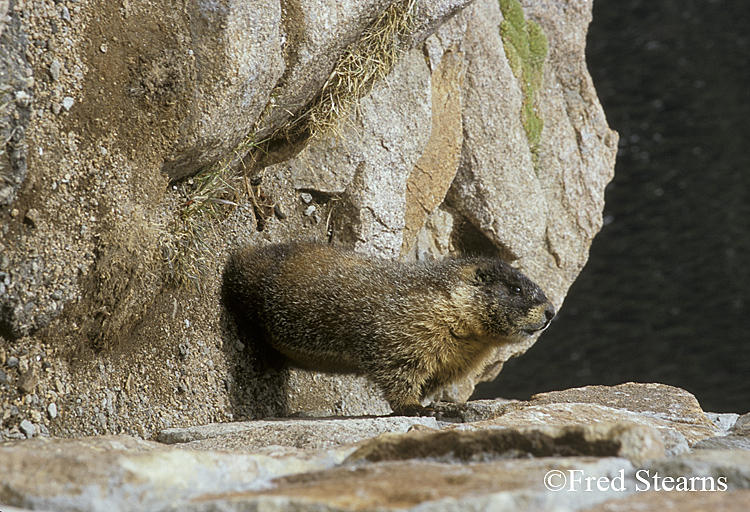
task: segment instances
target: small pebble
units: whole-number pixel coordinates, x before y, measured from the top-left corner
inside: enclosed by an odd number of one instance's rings
[[[33,368],[30,368],[20,376],[18,386],[20,391],[28,395],[33,394],[35,389],[38,382],[38,378],[34,372]]]
[[[73,98],[69,96],[64,96],[62,106],[68,111],[71,109],[74,103],[74,99]]]
[[[18,105],[23,108],[27,107],[31,101],[31,96],[27,93],[22,90],[15,93],[15,100]]]
[[[310,205],[305,209],[304,214],[305,216],[309,216],[313,214],[316,210],[318,208],[314,205]]]
[[[26,213],[24,220],[25,222],[33,227],[39,227],[41,220],[41,216],[39,211],[34,208],[30,208]]]
[[[0,441],[13,440],[22,440],[26,437],[19,431],[17,427],[13,429],[7,429],[0,432]]]
[[[18,358],[14,356],[10,356],[6,361],[6,366],[9,368],[13,368],[19,365],[19,360]]]
[[[287,218],[287,216],[282,210],[279,205],[275,205],[274,208],[274,213],[276,217],[280,220],[283,220]]]
[[[49,71],[52,78],[55,81],[59,80],[62,66],[59,60],[55,59],[51,63]]]
[[[303,202],[307,204],[309,204],[312,200],[313,198],[311,194],[309,193],[301,193],[300,196]]]
[[[28,438],[33,437],[36,433],[36,429],[35,425],[28,420],[24,419],[20,424],[19,428],[24,435]]]
[[[190,351],[188,344],[184,343],[180,343],[178,346],[179,354],[180,359],[184,361],[185,360],[189,357]]]

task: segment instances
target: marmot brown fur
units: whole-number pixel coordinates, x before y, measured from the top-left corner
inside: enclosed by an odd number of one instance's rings
[[[537,285],[500,259],[480,257],[429,262],[402,263],[367,257],[315,242],[291,242],[260,247],[245,247],[231,255],[224,270],[223,298],[241,333],[259,344],[270,346],[294,366],[325,372],[366,374],[381,388],[395,413],[412,414],[424,412],[420,402],[425,396],[479,368],[493,349],[503,344],[512,343],[546,328],[555,314],[554,307]]]

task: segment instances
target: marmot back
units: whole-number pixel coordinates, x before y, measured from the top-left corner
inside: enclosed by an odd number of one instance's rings
[[[367,257],[319,243],[291,242],[260,247],[244,247],[230,256],[224,271],[223,299],[239,330],[262,348],[271,348],[292,365],[317,371],[366,374],[381,388],[394,411],[400,414],[422,413],[421,400],[430,393],[467,375],[482,365],[493,349],[507,343],[512,343],[546,328],[554,315],[554,307],[539,287],[522,274],[500,259],[480,257],[429,262],[401,263]]]

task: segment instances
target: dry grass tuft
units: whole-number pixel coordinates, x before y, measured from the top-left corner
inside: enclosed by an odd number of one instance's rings
[[[318,94],[302,112],[284,126],[278,128],[268,140],[261,143],[254,143],[251,135],[245,143],[245,147],[254,146],[251,151],[252,162],[262,159],[253,157],[252,152],[268,152],[270,147],[278,140],[295,141],[306,140],[326,131],[339,131],[340,122],[344,119],[355,109],[362,97],[369,93],[375,83],[387,76],[401,56],[409,49],[410,38],[412,34],[417,0],[403,0],[393,4],[387,9],[363,32],[361,36],[341,57]]]
[[[231,171],[231,159],[226,159],[215,166],[178,185],[180,194],[184,199],[180,207],[179,215],[169,240],[164,240],[162,244],[165,259],[173,279],[179,284],[192,283],[200,290],[203,277],[215,258],[215,250],[209,246],[208,240],[215,238],[216,223],[226,218],[236,205],[240,194],[240,177]]]
[[[294,124],[301,125],[302,131],[314,137],[317,133],[337,129],[339,119],[345,118],[356,106],[361,98],[369,92],[377,81],[385,78],[399,59],[408,49],[408,41],[413,28],[416,0],[407,0],[393,4],[364,32],[362,36],[342,57],[308,109],[295,120]]]

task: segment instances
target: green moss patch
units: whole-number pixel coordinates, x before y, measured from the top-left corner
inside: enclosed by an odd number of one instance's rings
[[[500,26],[500,33],[511,69],[516,77],[521,83],[523,98],[522,114],[524,127],[526,132],[535,167],[538,167],[539,148],[544,121],[539,114],[538,103],[539,92],[542,86],[544,62],[548,52],[548,45],[546,36],[540,26],[532,20],[526,20],[519,0],[498,0],[504,18]]]

